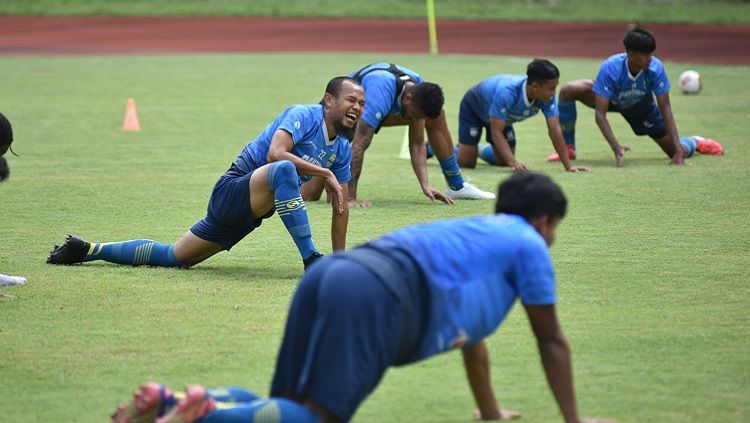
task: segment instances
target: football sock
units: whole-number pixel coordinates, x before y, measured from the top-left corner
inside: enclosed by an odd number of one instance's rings
[[[227,387],[225,388],[211,389],[207,390],[207,393],[218,402],[227,403],[249,403],[261,398],[254,393],[246,389],[238,387]]]
[[[295,402],[289,400],[278,398],[273,398],[266,400],[258,400],[250,403],[234,404],[229,405],[227,404],[217,403],[215,410],[203,417],[197,420],[196,423],[251,423],[255,422],[260,423],[268,422],[287,423],[319,423],[317,416],[311,411],[305,407]]]
[[[166,267],[178,267],[183,266],[176,258],[174,252],[174,246],[171,244],[162,244],[155,241],[144,239],[110,243],[91,243],[89,250],[83,261],[104,260],[109,262],[136,266],[141,265],[146,265]]]
[[[287,230],[292,237],[303,259],[308,257],[317,250],[313,244],[311,231],[305,205],[300,193],[298,175],[294,166],[291,162],[283,160],[270,164],[268,175],[268,184],[274,192],[276,210]]]
[[[441,169],[448,185],[451,189],[456,191],[462,189],[464,184],[464,180],[456,159],[456,155],[452,155],[444,159],[440,159],[439,162]]]
[[[426,147],[426,158],[429,159],[433,157],[434,156],[434,152],[431,146],[432,145],[427,144]]]
[[[488,145],[483,148],[480,149],[480,155],[479,153],[480,158],[491,165],[496,165],[494,153],[494,151],[491,145]]]
[[[558,105],[560,125],[566,145],[569,145],[575,147],[575,127],[577,115],[575,100],[559,100]]]
[[[687,152],[687,157],[691,157],[694,153],[696,151],[697,145],[697,140],[693,137],[683,137],[679,139],[680,143]]]

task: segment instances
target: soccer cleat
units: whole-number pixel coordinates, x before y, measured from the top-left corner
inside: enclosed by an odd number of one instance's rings
[[[188,385],[186,389],[185,397],[180,400],[175,408],[167,415],[156,420],[156,423],[191,423],[213,411],[216,407],[216,401],[208,395],[204,387],[199,385]]]
[[[574,160],[577,158],[575,148],[571,145],[566,145],[566,147],[568,151],[568,156],[570,160]],[[549,155],[547,159],[547,161],[560,161],[560,158],[557,152],[554,153]]]
[[[322,257],[324,257],[324,255],[316,251],[317,252],[314,252],[309,256],[303,260],[304,265],[304,269],[307,269],[313,262]]]
[[[82,263],[88,252],[90,247],[90,243],[86,242],[79,238],[73,235],[68,235],[61,246],[55,245],[53,249],[50,253],[47,259],[47,263],[54,264],[69,264]]]
[[[454,190],[449,187],[444,193],[449,197],[454,200],[460,199],[481,200],[492,200],[496,198],[495,194],[490,192],[484,191],[471,184],[465,181],[462,188],[458,190]]]
[[[723,155],[724,151],[723,147],[718,141],[711,139],[698,136],[692,136],[697,141],[697,145],[696,150],[700,153],[706,155]]]
[[[154,382],[150,382],[140,386],[139,390],[134,395],[130,403],[120,405],[112,415],[112,423],[152,423],[165,412],[165,408],[173,403],[174,399],[171,391],[165,387]]]

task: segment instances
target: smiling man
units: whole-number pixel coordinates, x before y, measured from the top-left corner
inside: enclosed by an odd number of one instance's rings
[[[357,123],[364,107],[364,91],[358,81],[348,77],[336,77],[329,82],[320,105],[292,105],[280,115],[253,141],[246,146],[224,175],[217,182],[210,197],[206,217],[194,225],[174,244],[164,244],[144,239],[111,243],[89,243],[70,235],[61,246],[55,246],[46,262],[54,264],[69,264],[97,260],[102,260],[122,264],[173,267],[190,267],[223,250],[228,250],[261,224],[263,220],[277,212],[300,252],[305,267],[321,256],[313,242],[307,212],[299,190],[299,186],[317,175],[332,195],[332,238],[333,250],[345,249],[348,222],[347,183],[351,177],[350,165],[351,151],[347,134]]]
[[[620,145],[612,130],[607,117],[608,110],[618,112],[627,120],[636,136],[650,136],[670,158],[670,164],[684,164],[684,157],[690,157],[697,151],[702,154],[723,155],[723,147],[717,141],[697,136],[680,138],[672,112],[669,94],[670,83],[661,61],[652,54],[656,48],[655,38],[650,32],[636,25],[626,32],[623,41],[626,52],[613,55],[604,61],[595,80],[578,80],[567,83],[561,88],[559,106],[560,122],[570,158],[575,159],[575,146],[576,100],[595,110],[595,120],[602,134],[614,152],[616,165],[621,167],[624,153],[630,151],[629,147]],[[551,161],[560,160],[560,150],[547,158]]]
[[[461,167],[475,168],[478,156],[489,164],[509,167],[515,171],[527,171],[527,166],[516,159],[515,155],[516,139],[513,124],[524,120],[535,115],[541,110],[546,119],[549,136],[556,151],[561,153],[566,150],[560,126],[555,93],[559,80],[559,70],[552,62],[542,59],[534,59],[527,67],[526,75],[496,75],[489,77],[470,89],[464,96],[460,105],[458,162]],[[573,166],[564,154],[563,165],[567,171],[575,172],[589,170],[584,167]],[[483,148],[480,153],[478,146],[483,129],[486,130],[486,140],[490,145]]]
[[[494,193],[483,191],[464,180],[454,154],[453,142],[445,119],[443,91],[439,85],[424,81],[420,75],[405,67],[390,63],[374,63],[354,72],[351,77],[361,82],[366,94],[366,106],[352,139],[352,178],[349,184],[349,206],[354,207],[370,207],[372,203],[358,198],[358,188],[365,152],[369,147],[375,134],[384,126],[408,126],[409,148],[412,167],[423,192],[431,201],[438,200],[449,204],[458,199],[490,200],[495,198]],[[444,193],[430,186],[426,164],[427,148],[424,137],[426,131],[429,146],[437,158],[448,187]],[[302,194],[306,200],[317,200],[322,192],[322,184],[319,179],[303,187]]]

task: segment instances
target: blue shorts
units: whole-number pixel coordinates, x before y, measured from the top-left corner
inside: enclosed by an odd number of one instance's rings
[[[343,253],[322,258],[307,270],[299,284],[291,305],[271,387],[271,396],[294,396],[301,397],[323,407],[344,421],[350,420],[358,407],[375,388],[389,366],[400,363],[409,353],[414,351],[421,340],[417,335],[424,332],[426,319],[422,319],[427,296],[426,289],[419,289],[425,283],[415,265],[411,269],[391,268],[398,281],[391,287],[383,283],[362,257],[355,261]],[[393,287],[410,286],[423,293],[414,297],[417,309],[404,307],[404,300],[392,291]]]
[[[634,105],[625,109],[621,109],[613,105],[610,106],[609,110],[619,112],[626,120],[630,125],[635,134],[640,136],[647,135],[655,139],[661,138],[667,134],[667,131],[661,114],[652,96],[647,96]]]
[[[274,214],[274,207],[265,215],[257,219],[253,219],[251,210],[249,180],[254,171],[240,176],[230,170],[219,179],[214,187],[208,204],[206,216],[189,229],[192,233],[202,239],[221,244],[223,249],[228,250],[256,228],[260,226],[263,220]]]
[[[471,89],[463,98],[460,104],[459,119],[459,144],[476,146],[480,141],[483,128],[486,132],[486,142],[493,144],[492,134],[489,121],[485,121],[482,115],[479,111],[486,107],[478,94]],[[512,125],[507,125],[503,132],[511,147],[516,147],[516,138]]]

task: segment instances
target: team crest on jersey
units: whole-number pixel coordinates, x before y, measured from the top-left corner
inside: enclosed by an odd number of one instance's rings
[[[337,154],[333,153],[329,156],[326,167],[329,168],[332,166],[335,161],[336,157],[336,155]]]

